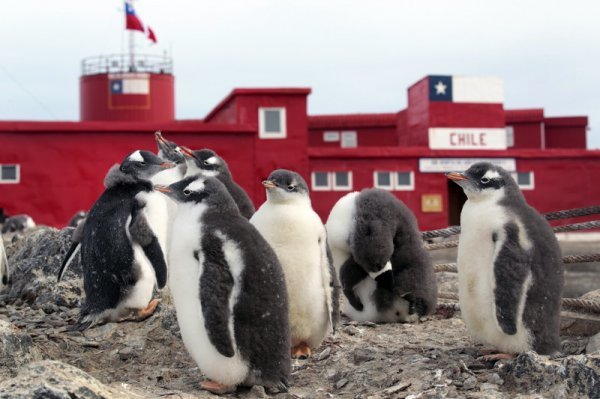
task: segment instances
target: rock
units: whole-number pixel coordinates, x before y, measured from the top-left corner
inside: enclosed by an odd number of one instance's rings
[[[37,350],[33,346],[32,338],[25,332],[8,322],[0,320],[0,366],[0,376],[14,376],[17,368],[33,360],[39,360],[41,357]]]
[[[521,393],[538,392],[543,391],[548,392],[548,396],[577,397],[586,397],[595,398],[600,397],[600,356],[589,356],[581,355],[568,357],[559,361],[550,360],[533,352],[527,352],[521,354],[515,359],[505,364],[501,369],[500,377],[505,381],[504,387],[509,387],[516,392]]]
[[[23,368],[15,378],[9,379],[0,383],[0,398],[23,399],[27,398],[94,399],[102,398],[111,399],[141,399],[142,396],[113,387],[104,385],[90,375],[75,367],[58,361],[50,361],[46,360],[32,363]]]
[[[330,355],[331,353],[331,349],[332,348],[328,347],[322,351],[317,357],[317,360],[320,361],[327,359]]]
[[[342,378],[335,383],[335,387],[336,389],[340,389],[346,385],[349,381],[348,379],[344,378]]]
[[[371,351],[364,349],[359,348],[354,350],[353,357],[354,363],[357,364],[367,362],[374,359],[374,357]]]
[[[250,390],[248,394],[249,397],[254,398],[268,398],[268,396],[263,386],[258,386],[254,385]]]
[[[23,237],[14,240],[6,248],[11,270],[12,283],[7,292],[0,297],[0,303],[13,304],[28,303],[34,308],[39,308],[48,313],[56,311],[58,306],[79,307],[83,293],[81,264],[78,257],[74,260],[65,274],[60,284],[56,282],[57,273],[66,253],[71,245],[72,228],[66,228],[62,230],[46,227],[38,227],[27,232]]]
[[[599,333],[590,338],[590,339],[585,349],[586,353],[591,354],[595,353],[600,352],[600,333]]]
[[[470,390],[474,389],[477,385],[477,378],[473,376],[469,376],[463,383],[463,389],[466,390]]]

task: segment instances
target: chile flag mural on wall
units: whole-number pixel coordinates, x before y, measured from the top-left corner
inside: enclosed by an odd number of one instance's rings
[[[142,22],[135,12],[133,6],[130,2],[126,1],[125,3],[126,25],[126,30],[136,30],[145,33],[146,37],[154,43],[156,43],[157,39],[155,34],[153,30],[148,26],[143,24]]]

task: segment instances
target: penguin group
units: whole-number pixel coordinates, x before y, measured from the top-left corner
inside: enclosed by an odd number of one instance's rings
[[[208,380],[201,382],[201,388],[218,394],[235,391],[237,386],[261,385],[270,391],[283,392],[289,388],[292,358],[308,358],[330,334],[334,334],[341,312],[357,322],[418,323],[436,310],[437,288],[432,262],[423,245],[416,218],[403,202],[386,190],[369,188],[342,196],[332,209],[325,225],[312,208],[308,185],[301,175],[289,169],[275,169],[262,183],[267,199],[257,210],[243,188],[235,182],[225,160],[210,148],[195,150],[167,141],[159,131],[155,135],[158,153],[136,149],[108,171],[104,182],[105,190],[73,232],[73,243],[58,274],[59,281],[76,254],[81,256],[85,296],[79,318],[72,329],[81,330],[103,323],[150,318],[160,304],[153,291],[168,286],[174,304],[184,346]],[[555,354],[559,351],[558,319],[563,278],[560,250],[548,224],[525,202],[514,180],[505,170],[491,164],[477,163],[463,173],[450,173],[447,177],[462,186],[468,198],[461,216],[462,232],[458,255],[460,305],[465,323],[473,337],[504,352],[514,353],[533,349],[542,354]],[[9,270],[0,267],[3,281]]]

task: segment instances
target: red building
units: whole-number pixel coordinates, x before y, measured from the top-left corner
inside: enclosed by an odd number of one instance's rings
[[[178,120],[174,119],[174,81],[170,59],[137,57],[132,67],[123,56],[84,59],[81,79],[81,121],[59,122],[0,121],[0,206],[6,214],[28,213],[38,223],[62,227],[78,209],[88,209],[102,192],[104,175],[111,165],[121,161],[126,154],[137,149],[156,150],[153,132],[160,129],[168,139],[193,148],[211,147],[226,159],[236,181],[246,190],[257,207],[266,199],[261,182],[275,168],[293,169],[302,174],[311,187],[313,208],[325,219],[338,198],[348,192],[375,186],[390,190],[414,211],[423,230],[458,224],[458,217],[464,198],[458,186],[449,183],[442,172],[465,169],[478,158],[499,163],[514,173],[529,203],[543,212],[595,204],[600,196],[600,151],[586,150],[587,117],[545,117],[543,109],[505,110],[503,104],[502,82],[498,79],[452,76],[427,76],[408,89],[408,107],[395,113],[335,115],[307,115],[307,104],[310,88],[279,88],[235,89],[202,120]]]

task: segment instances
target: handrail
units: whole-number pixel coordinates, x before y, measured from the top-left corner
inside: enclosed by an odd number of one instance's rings
[[[165,56],[141,54],[135,54],[132,61],[130,54],[113,54],[88,57],[82,60],[82,76],[111,73],[142,73],[169,74],[173,74],[173,62],[172,58]]]

